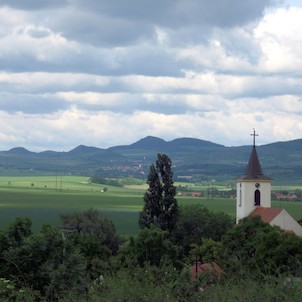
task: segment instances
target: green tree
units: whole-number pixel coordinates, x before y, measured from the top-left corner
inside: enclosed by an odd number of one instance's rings
[[[55,301],[67,293],[72,289],[77,292],[81,292],[85,290],[87,286],[85,278],[85,274],[86,262],[83,256],[79,253],[78,248],[70,242],[64,242],[61,232],[58,228],[53,228],[49,226],[43,226],[42,231],[27,236],[17,245],[10,244],[7,249],[2,251],[1,258],[0,275],[10,280],[16,285],[16,288],[31,288],[39,293],[50,301]],[[6,233],[10,235],[10,229]]]
[[[241,223],[227,232],[222,241],[223,247],[223,264],[229,272],[240,273],[238,272],[257,274],[261,273],[264,275],[277,275],[281,273],[294,274],[292,275],[301,276],[302,266],[302,239],[294,234],[290,234],[281,230],[278,227],[269,225],[261,220],[260,216],[244,218]]]
[[[179,213],[177,201],[175,197],[176,193],[176,188],[173,181],[172,162],[168,156],[164,154],[158,154],[157,157],[156,163],[151,165],[150,168],[147,182],[149,187],[144,196],[144,207],[142,212],[140,212],[139,219],[139,225],[141,229],[148,228],[153,224],[161,229],[171,232],[174,228],[178,218]]]
[[[220,241],[223,235],[233,226],[233,222],[230,216],[222,212],[214,212],[209,210],[201,205],[197,204],[198,205],[188,205],[180,207],[180,212],[179,219],[172,234],[172,240],[174,243],[183,247],[185,255],[188,255],[190,251],[192,245],[201,245],[204,239],[211,239],[216,241]]]
[[[114,225],[112,221],[102,216],[102,215],[98,210],[92,209],[84,211],[61,215],[62,225],[63,231],[66,237],[66,242],[70,242],[79,249],[80,253],[85,257],[86,263],[86,278],[90,281],[96,280],[101,275],[108,269],[107,264],[109,261],[111,256],[115,256],[119,249],[119,247],[123,241],[116,233]]]
[[[302,197],[302,190],[300,189],[295,189],[294,194],[298,197],[296,198],[301,199]]]
[[[135,238],[131,237],[128,245],[123,249],[122,253],[126,260],[133,260],[135,265],[137,264],[142,267],[145,263],[149,263],[151,265],[160,266],[163,262],[167,261],[172,263],[175,265],[179,265],[179,247],[175,246],[168,238],[168,232],[164,231],[157,227],[151,224],[151,227],[140,230],[138,235]]]
[[[100,251],[98,246],[106,246],[108,254],[113,255],[117,253],[119,246],[121,242],[121,238],[117,234],[114,225],[112,221],[103,216],[98,210],[94,209],[89,209],[84,211],[62,214],[60,216],[62,224],[62,229],[67,233],[71,233],[71,237],[78,243],[83,242],[82,250],[91,255],[96,251]]]
[[[108,270],[108,263],[112,256],[116,254],[121,242],[115,231],[114,225],[110,220],[103,218],[99,212],[91,209],[86,211],[62,215],[63,228],[55,228],[45,225],[40,232],[31,233],[31,220],[27,218],[18,218],[9,225],[8,229],[0,232],[0,276],[9,281],[9,286],[14,285],[16,290],[6,291],[5,295],[19,295],[19,289],[32,289],[34,294],[42,298],[38,300],[53,301],[74,301],[79,300],[69,295],[83,295],[91,284]],[[13,299],[8,301],[18,301]]]
[[[31,219],[27,217],[17,217],[9,226],[7,233],[7,238],[10,244],[16,246],[20,245],[24,239],[32,234],[32,229],[31,231],[32,224]]]
[[[201,245],[197,246],[198,245],[192,245],[192,249],[191,249],[189,257],[190,263],[192,263],[197,260],[203,262],[201,263],[206,263],[211,262],[209,263],[215,262],[219,263],[223,252],[223,246],[221,242],[219,241],[215,241],[211,239],[204,239]]]

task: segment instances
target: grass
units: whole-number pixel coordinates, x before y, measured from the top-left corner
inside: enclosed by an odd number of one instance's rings
[[[0,227],[4,227],[17,216],[27,216],[33,219],[33,230],[38,230],[44,224],[59,225],[59,214],[69,212],[78,211],[90,208],[96,208],[113,221],[119,233],[123,235],[133,234],[137,232],[137,224],[138,214],[143,205],[141,192],[136,189],[118,188],[108,187],[108,192],[102,192],[103,186],[90,184],[87,177],[70,177],[68,176],[59,181],[54,177],[15,177],[8,180],[4,177],[0,177]]]
[[[27,216],[31,218],[33,222],[33,230],[39,230],[43,224],[49,224],[55,226],[60,225],[59,214],[68,212],[79,211],[90,208],[94,208],[99,210],[115,224],[117,231],[120,235],[126,235],[136,234],[138,230],[137,224],[139,211],[143,209],[143,195],[147,188],[146,184],[140,185],[130,185],[120,188],[107,186],[109,191],[102,193],[103,185],[97,185],[89,183],[88,177],[70,176],[58,177],[54,176],[6,177],[0,177],[0,228],[4,228],[13,220],[18,216]],[[213,211],[221,211],[227,213],[235,219],[236,203],[235,199],[217,198],[212,199],[191,197],[177,197],[179,204],[201,204]],[[273,202],[272,207],[283,207],[296,219],[302,219],[302,203],[296,202]]]

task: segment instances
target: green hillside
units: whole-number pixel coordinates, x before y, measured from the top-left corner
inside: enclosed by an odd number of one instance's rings
[[[123,146],[117,146],[106,149],[81,145],[67,152],[46,151],[37,153],[19,147],[0,152],[0,175],[41,175],[45,174],[60,175],[79,175],[88,176],[97,175],[101,177],[133,177],[145,179],[151,163],[153,163],[157,153],[165,153],[172,159],[175,179],[181,179],[185,176],[194,182],[198,182],[215,180],[228,182],[233,181],[244,172],[251,150],[251,146],[227,147],[207,141],[191,138],[182,138],[167,142],[157,137],[146,137],[132,144]],[[273,179],[275,184],[295,184],[299,185],[302,181],[302,158],[300,150],[302,150],[302,140],[285,141],[266,145],[258,146],[257,150],[264,173]]]

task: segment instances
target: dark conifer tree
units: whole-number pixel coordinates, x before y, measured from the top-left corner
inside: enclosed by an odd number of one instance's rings
[[[150,168],[147,182],[149,187],[144,196],[144,208],[139,217],[139,225],[142,229],[146,227],[149,228],[152,224],[162,229],[170,232],[173,230],[178,218],[179,213],[177,201],[175,198],[176,192],[176,188],[173,181],[172,162],[168,156],[164,154],[158,154],[157,157],[156,163],[151,165]]]

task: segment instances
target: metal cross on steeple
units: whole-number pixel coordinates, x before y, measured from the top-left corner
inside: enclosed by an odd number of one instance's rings
[[[257,134],[256,133],[254,128],[253,130],[253,134],[249,134],[252,136],[253,136],[253,147],[255,147],[255,137],[259,135]]]

